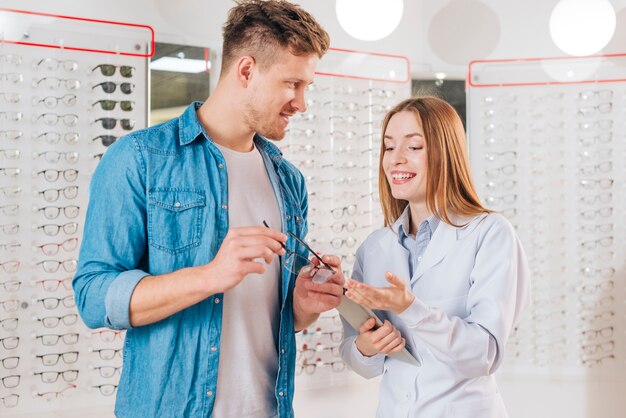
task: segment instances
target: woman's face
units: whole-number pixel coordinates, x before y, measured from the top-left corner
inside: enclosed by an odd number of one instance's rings
[[[391,116],[384,135],[384,152],[382,162],[383,168],[394,199],[405,200],[411,203],[425,203],[427,171],[428,167],[427,163],[426,144],[421,122],[412,111],[403,111]]]

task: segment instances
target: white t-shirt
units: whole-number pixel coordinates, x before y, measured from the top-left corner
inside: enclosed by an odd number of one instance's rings
[[[273,417],[277,415],[277,402],[274,394],[278,368],[278,343],[280,310],[279,306],[280,264],[277,256],[270,265],[264,264],[266,271],[262,274],[250,274],[238,285],[225,293],[223,299],[223,313],[217,388],[213,416],[217,418]],[[228,208],[230,228],[248,226],[263,226],[263,219],[273,228],[281,230],[281,219],[278,204],[262,156],[256,148],[249,152],[242,153],[215,144],[225,157],[228,176]]]

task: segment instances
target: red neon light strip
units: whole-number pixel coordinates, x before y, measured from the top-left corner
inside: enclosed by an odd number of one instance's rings
[[[127,52],[122,52],[98,49],[93,49],[77,47],[35,43],[20,41],[13,41],[3,40],[4,43],[31,46],[44,47],[49,48],[73,50],[87,52],[101,53],[117,55],[140,57],[148,58],[153,56],[155,52],[155,34],[153,28],[147,25],[110,21],[97,19],[83,18],[71,16],[60,15],[4,8],[0,8],[0,11],[38,16],[50,17],[87,22],[96,23],[142,28],[149,30],[151,37],[150,48],[150,52],[146,54]]]
[[[472,82],[472,67],[474,64],[491,63],[513,63],[543,61],[566,60],[594,58],[603,58],[626,57],[626,54],[610,54],[579,57],[570,56],[566,57],[544,57],[509,59],[487,60],[475,60],[470,62],[468,66],[468,77],[465,83],[471,87],[479,88],[502,87],[514,87],[535,86],[558,85],[584,84],[622,82],[626,82],[626,78],[615,79],[597,80],[565,81],[527,82],[529,83],[509,83],[487,84],[476,84]]]
[[[396,83],[402,84],[410,81],[410,62],[407,57],[404,56],[388,54],[372,52],[351,50],[347,49],[335,48],[329,48],[330,51],[334,51],[350,53],[357,53],[367,55],[379,56],[389,58],[395,58],[400,59],[405,61],[407,66],[407,74],[405,80],[393,80],[381,78],[359,76],[346,74],[341,74],[321,72],[315,72],[316,75],[337,77],[341,78],[345,78],[363,80],[368,80],[385,82]]]

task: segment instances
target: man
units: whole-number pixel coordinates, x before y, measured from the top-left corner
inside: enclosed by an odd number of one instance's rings
[[[282,140],[290,117],[306,110],[304,90],[312,82],[317,61],[328,49],[329,37],[312,16],[297,6],[280,0],[243,0],[230,11],[224,29],[223,62],[218,86],[204,104],[194,102],[180,118],[124,137],[109,148],[93,177],[78,272],[73,282],[79,312],[87,326],[127,329],[123,369],[114,412],[120,417],[291,417],[294,387],[295,332],[309,325],[323,312],[339,305],[343,281],[338,257],[325,256],[325,260],[339,272],[324,284],[314,284],[305,272],[297,276],[281,266],[286,250],[310,257],[294,239],[278,229],[303,237],[307,234],[307,195],[303,175],[283,158],[277,147],[262,137]],[[264,220],[274,229],[263,227]]]

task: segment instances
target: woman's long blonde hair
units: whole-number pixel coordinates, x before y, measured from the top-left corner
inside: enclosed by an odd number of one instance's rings
[[[452,106],[446,102],[435,97],[426,96],[408,99],[401,102],[388,112],[383,120],[379,167],[379,191],[385,226],[391,226],[399,217],[409,202],[405,200],[398,200],[393,197],[382,163],[385,151],[384,137],[389,121],[395,114],[405,111],[412,112],[421,123],[425,139],[427,156],[428,169],[426,183],[426,204],[429,211],[448,224],[456,226],[451,219],[451,214],[463,216],[475,216],[482,213],[491,213],[481,203],[475,190],[471,176],[466,148],[466,138],[462,121]]]

